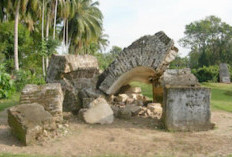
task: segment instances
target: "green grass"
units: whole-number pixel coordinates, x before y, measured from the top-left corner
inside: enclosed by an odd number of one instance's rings
[[[215,109],[222,110],[229,112],[232,112],[232,84],[213,83],[202,83],[202,86],[206,87],[211,88],[211,108],[215,110]]]
[[[148,97],[152,100],[153,99],[152,86],[151,84],[147,84],[138,82],[132,82],[130,85],[134,87],[140,87],[142,91],[142,94]]]
[[[213,83],[212,83],[202,83],[202,86],[205,87],[211,88],[211,108],[214,110],[221,110],[229,112],[232,112],[232,84]],[[142,93],[146,96],[147,96],[152,99],[152,85],[150,85],[142,83],[136,82],[131,83],[132,87],[133,86],[141,87],[142,91]]]
[[[2,111],[6,108],[16,105],[19,101],[20,94],[19,93],[15,93],[11,98],[7,99],[0,99],[0,111]]]

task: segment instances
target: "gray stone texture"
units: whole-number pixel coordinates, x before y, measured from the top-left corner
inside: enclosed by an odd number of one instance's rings
[[[84,88],[95,87],[96,87],[97,77],[99,73],[98,63],[97,59],[93,56],[87,55],[53,55],[51,58],[50,63],[48,69],[46,80],[49,83],[59,83],[61,84],[64,95],[64,99],[63,103],[64,111],[78,111],[81,107],[81,103],[78,96],[79,91]]]
[[[197,78],[191,73],[191,69],[187,68],[183,69],[167,69],[164,73],[160,80],[163,87],[168,86],[175,86],[175,87],[179,86],[181,87],[185,86],[191,87],[200,86],[200,85]]]
[[[213,128],[213,126],[210,121],[211,116],[210,107],[210,89],[206,88],[198,87],[189,87],[183,88],[177,87],[173,87],[169,88],[165,88],[163,112],[163,116],[162,116],[166,129],[173,131],[195,131],[208,130]]]
[[[25,86],[21,93],[20,102],[20,104],[26,104],[37,103],[43,106],[47,112],[48,111],[52,115],[55,121],[60,122],[63,120],[63,114],[62,116],[63,109],[62,105],[64,97],[63,98],[63,93],[61,87],[62,86],[58,83],[48,83],[50,84],[41,85],[37,85],[29,84]]]
[[[225,83],[230,83],[230,73],[228,67],[226,63],[221,63],[220,65],[219,72],[220,82]]]
[[[174,42],[167,36],[166,36],[164,32],[159,32],[152,36],[145,36],[136,41],[131,45],[123,50],[110,65],[99,77],[98,81],[97,86],[100,90],[107,94],[113,94],[117,93],[120,88],[128,84],[132,81],[139,81],[147,83],[151,83],[152,80],[155,80],[161,76],[166,69],[170,62],[174,59],[177,54],[178,50],[174,45]]]
[[[56,127],[56,125],[52,115],[47,111],[46,112],[44,108],[42,105],[35,103],[31,103],[33,104],[24,104],[18,105],[9,109],[8,112],[8,123],[11,128],[12,133],[21,141],[26,145],[33,145],[37,143],[38,142],[38,138],[43,134],[44,130],[54,130]]]
[[[93,124],[110,124],[112,123],[114,119],[114,115],[113,111],[110,106],[104,98],[100,97],[98,97],[98,98],[94,100],[89,104],[89,108],[84,111],[83,114],[83,118],[86,123]]]

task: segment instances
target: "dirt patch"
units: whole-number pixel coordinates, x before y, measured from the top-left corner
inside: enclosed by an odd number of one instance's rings
[[[28,154],[39,155],[66,156],[86,156],[109,155],[147,156],[163,155],[166,156],[225,156],[232,153],[232,113],[217,111],[212,112],[212,122],[216,123],[216,129],[208,131],[196,132],[168,132],[158,128],[158,121],[152,119],[134,118],[127,121],[116,119],[112,125],[90,125],[83,123],[73,116],[69,121],[69,129],[68,134],[54,139],[50,139],[39,146],[30,146],[26,147],[20,144],[18,140],[11,135],[10,130],[7,124],[7,115],[5,111],[0,113],[0,153]]]

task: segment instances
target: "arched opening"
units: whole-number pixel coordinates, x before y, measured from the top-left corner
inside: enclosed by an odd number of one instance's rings
[[[109,89],[107,92],[111,95],[111,99],[110,101],[112,105],[113,103],[113,109],[117,110],[116,113],[120,113],[115,117],[123,118],[127,117],[130,111],[132,114],[131,116],[154,119],[158,120],[161,118],[162,114],[162,106],[161,104],[162,100],[158,100],[156,95],[154,95],[160,92],[159,90],[157,93],[158,85],[154,85],[154,79],[157,75],[154,70],[148,67],[143,66],[139,66],[139,67],[134,68],[127,72],[121,75],[113,84]]]
[[[107,94],[113,94],[117,93],[120,89],[120,88],[129,84],[132,82],[136,82],[135,81],[144,83],[148,84],[152,84],[152,78],[155,77],[156,74],[154,70],[149,67],[142,66],[138,66],[123,74],[119,77],[107,91]]]

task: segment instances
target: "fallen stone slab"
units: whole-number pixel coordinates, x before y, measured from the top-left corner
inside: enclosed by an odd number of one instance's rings
[[[37,143],[39,138],[44,132],[44,130],[51,131],[55,129],[56,128],[56,124],[54,120],[52,115],[47,111],[45,110],[43,106],[37,103],[33,103],[31,104],[24,104],[18,105],[9,109],[8,112],[8,123],[11,129],[13,134],[21,141],[26,145],[32,145]]]
[[[89,107],[86,112],[83,113],[83,117],[85,122],[91,124],[97,124],[95,123],[102,124],[111,124],[113,122],[114,118],[114,114],[110,106],[104,98],[100,97],[98,97],[98,98],[92,101],[89,105]]]
[[[63,105],[62,107],[64,96],[63,98],[63,93],[61,87],[62,86],[58,83],[48,83],[50,84],[41,85],[37,85],[29,84],[25,86],[21,93],[20,102],[20,104],[26,104],[37,103],[43,106],[45,110],[49,112],[53,117],[55,121],[60,122],[63,120],[63,114],[62,116],[63,109]]]

